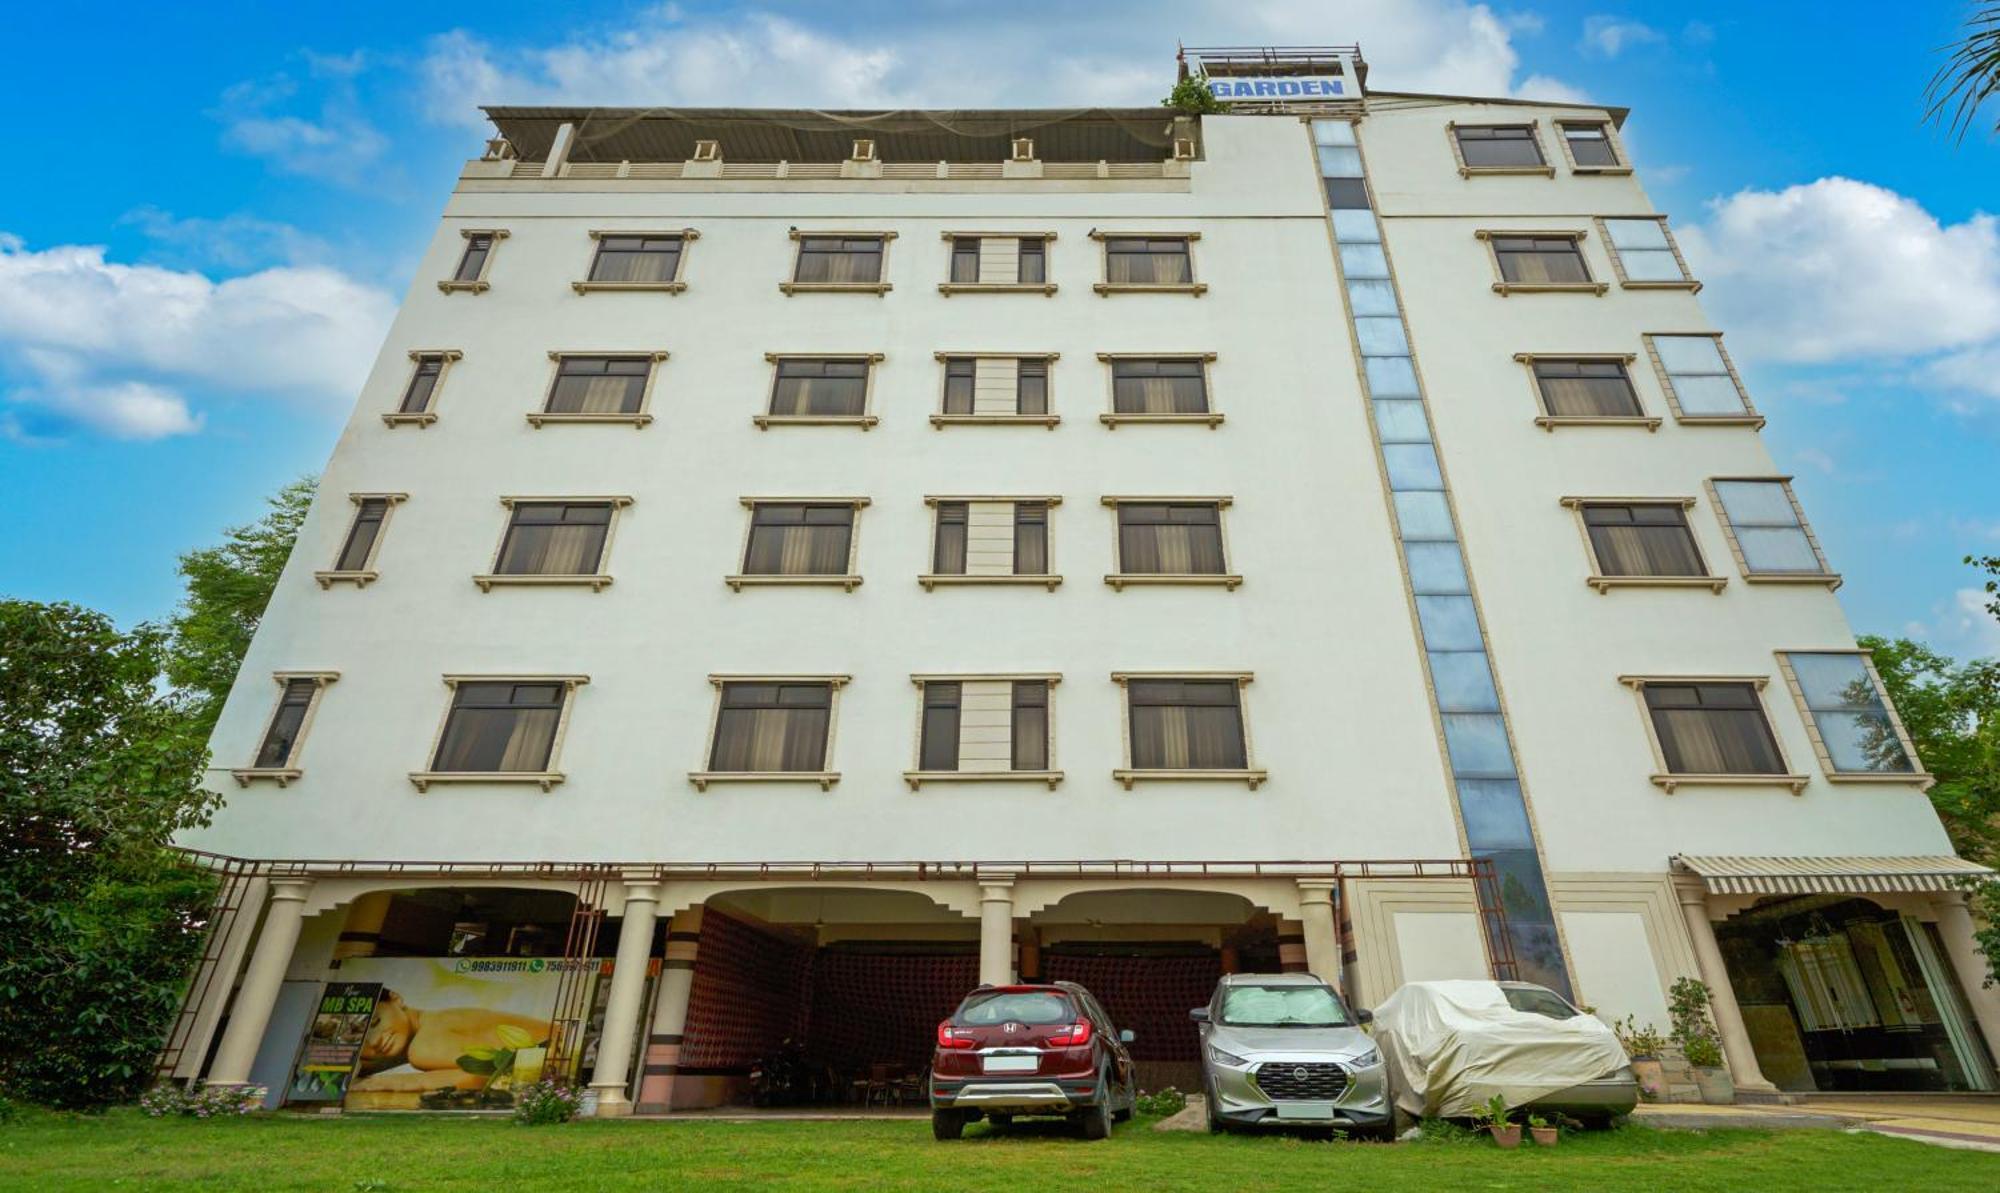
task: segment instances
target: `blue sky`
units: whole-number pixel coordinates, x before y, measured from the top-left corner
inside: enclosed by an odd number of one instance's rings
[[[18,116],[9,143],[12,183],[0,205],[0,496],[14,512],[0,541],[0,593],[95,605],[126,623],[166,616],[178,596],[174,556],[259,513],[262,495],[323,465],[461,162],[480,148],[479,102],[953,107],[1153,103],[1171,83],[1175,38],[1194,44],[1362,43],[1378,88],[1586,98],[1634,109],[1625,135],[1653,199],[1671,216],[1769,425],[1764,432],[1847,582],[1840,595],[1858,632],[1915,633],[1954,653],[2000,653],[2000,624],[1979,611],[1966,552],[2000,553],[2000,223],[2000,147],[1993,109],[1961,145],[1921,122],[1923,87],[1965,10],[1960,4],[1474,3],[1422,0],[908,4],[855,3],[483,4],[475,27],[447,8],[351,2],[309,14],[262,4],[21,6],[11,12],[0,98]],[[91,70],[77,71],[73,47],[89,44]]]

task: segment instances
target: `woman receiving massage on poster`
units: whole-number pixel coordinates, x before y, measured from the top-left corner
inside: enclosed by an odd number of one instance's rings
[[[489,1075],[466,1072],[459,1067],[460,1058],[477,1050],[511,1049],[516,1045],[505,1037],[527,1035],[537,1046],[546,1044],[553,1026],[549,1020],[475,1007],[460,1007],[426,1010],[409,1006],[397,992],[384,988],[360,1052],[361,1074],[350,1089],[360,1092],[419,1092],[451,1088],[477,1090],[487,1085]]]

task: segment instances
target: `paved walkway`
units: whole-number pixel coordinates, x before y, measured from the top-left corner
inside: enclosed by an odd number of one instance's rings
[[[1732,1127],[1767,1129],[1805,1128],[1866,1130],[1939,1145],[2000,1153],[2000,1099],[1984,1097],[1901,1097],[1890,1099],[1808,1099],[1791,1106],[1741,1104],[1730,1106],[1678,1104],[1648,1104],[1637,1108],[1634,1118],[1657,1126],[1689,1129]]]

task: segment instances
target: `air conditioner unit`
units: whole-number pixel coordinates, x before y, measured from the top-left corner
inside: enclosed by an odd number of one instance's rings
[[[1196,157],[1196,142],[1191,138],[1175,138],[1173,142],[1173,160],[1180,161],[1193,161]]]
[[[721,152],[719,140],[697,140],[694,147],[693,155],[691,160],[704,162],[721,160]]]
[[[876,142],[871,139],[858,139],[853,142],[851,160],[869,162],[876,160]]]
[[[1034,141],[1030,138],[1013,138],[1012,143],[1012,160],[1018,162],[1026,162],[1035,160]]]

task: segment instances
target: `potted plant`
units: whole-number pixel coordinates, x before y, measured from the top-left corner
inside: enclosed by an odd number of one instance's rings
[[[1529,1132],[1536,1146],[1553,1146],[1557,1144],[1559,1137],[1558,1125],[1537,1114],[1529,1114],[1527,1121]]]
[[[1486,1103],[1474,1110],[1472,1118],[1476,1127],[1484,1127],[1490,1134],[1498,1146],[1504,1149],[1513,1149],[1519,1146],[1521,1139],[1521,1127],[1519,1123],[1509,1121],[1509,1112],[1504,1098],[1497,1093]]]
[[[1666,1041],[1659,1031],[1650,1024],[1641,1026],[1636,1023],[1636,1016],[1630,1014],[1612,1026],[1627,1055],[1642,1097],[1649,1101],[1656,1100],[1665,1086],[1665,1076],[1661,1059]]]
[[[1729,1104],[1734,1102],[1733,1080],[1725,1067],[1717,1030],[1710,1015],[1711,993],[1709,987],[1698,979],[1683,977],[1676,981],[1670,991],[1671,1037],[1692,1069],[1703,1102],[1709,1104]]]

